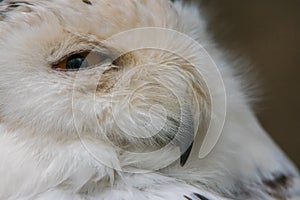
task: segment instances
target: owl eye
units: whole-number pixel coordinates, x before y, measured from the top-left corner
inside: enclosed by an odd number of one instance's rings
[[[57,70],[68,71],[77,71],[81,69],[85,69],[96,65],[102,63],[108,59],[108,56],[104,55],[100,53],[94,52],[81,52],[83,53],[79,53],[73,54],[69,56],[63,60],[53,65],[53,68]]]
[[[85,68],[89,66],[88,65],[87,61],[84,56],[83,56],[79,54],[74,54],[76,55],[73,55],[67,59],[65,68],[68,70],[77,70],[81,68]]]

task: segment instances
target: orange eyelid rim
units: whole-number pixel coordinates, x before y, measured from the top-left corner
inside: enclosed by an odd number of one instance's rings
[[[61,61],[55,64],[54,64],[52,68],[59,70],[66,70],[67,62],[69,57],[77,54],[82,56],[85,57],[85,58],[87,62],[89,67],[90,66],[96,65],[98,64],[105,59],[100,53],[94,52],[83,52],[79,53],[75,53],[71,54],[65,58]]]

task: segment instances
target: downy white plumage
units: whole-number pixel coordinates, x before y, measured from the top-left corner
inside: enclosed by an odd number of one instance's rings
[[[160,200],[169,199],[242,199],[266,200],[279,199],[299,199],[300,190],[298,170],[272,141],[257,121],[250,106],[248,91],[231,65],[211,41],[197,6],[163,0],[51,0],[47,1],[29,0],[19,1],[5,0],[0,3],[0,191],[0,200],[53,200],[138,199]],[[199,159],[198,151],[209,125],[212,120],[221,121],[223,108],[214,105],[212,99],[222,100],[224,88],[226,96],[226,116],[220,137],[211,152],[204,159]],[[206,67],[213,63],[199,52],[196,46],[191,43],[192,39],[202,44],[219,69],[224,85],[219,85],[217,79]],[[86,67],[78,70],[78,62]],[[138,47],[144,47],[160,47],[160,49]]]

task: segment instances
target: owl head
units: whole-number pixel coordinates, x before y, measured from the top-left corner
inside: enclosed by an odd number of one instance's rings
[[[115,173],[121,177],[129,171],[136,173],[159,169],[166,179],[170,177],[200,188],[209,189],[225,196],[233,197],[238,194],[241,199],[250,194],[255,197],[275,196],[284,199],[299,185],[299,174],[294,166],[267,136],[257,121],[249,105],[248,97],[240,80],[224,58],[210,41],[203,23],[200,19],[197,8],[166,0],[68,0],[51,0],[47,1],[29,0],[22,1],[4,0],[0,4],[0,198],[31,196],[52,188],[65,188],[76,193],[84,191],[86,185],[92,191],[94,186],[101,190],[114,181]],[[157,174],[150,174],[152,188]],[[95,184],[89,187],[90,179]],[[11,185],[19,189],[17,193]],[[140,183],[145,182],[141,175]]]
[[[1,99],[0,110],[0,120],[10,130],[22,130],[21,138],[47,138],[50,142],[98,141],[112,147],[118,156],[122,155],[128,165],[133,158],[140,157],[138,166],[149,159],[153,162],[153,156],[157,157],[157,163],[164,162],[158,158],[168,157],[168,162],[175,162],[181,155],[181,165],[185,164],[192,147],[194,136],[198,133],[203,136],[209,121],[211,103],[207,86],[200,73],[201,65],[212,65],[211,61],[202,54],[193,37],[197,35],[192,28],[193,24],[184,23],[173,3],[165,0],[153,1],[140,1],[124,0],[121,4],[116,1],[87,1],[83,0],[69,1],[30,1],[4,1],[1,6],[0,61],[0,95]],[[101,144],[97,148],[101,149]]]

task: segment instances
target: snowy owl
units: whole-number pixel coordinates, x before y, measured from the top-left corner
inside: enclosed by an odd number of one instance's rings
[[[250,96],[243,80],[212,41],[205,29],[205,22],[195,5],[166,0],[51,0],[44,1],[32,0],[5,0],[0,3],[0,200],[98,200],[102,199],[117,200],[215,200],[230,199],[277,200],[300,199],[299,173],[297,169],[278,147],[272,142],[258,122],[251,108]]]

